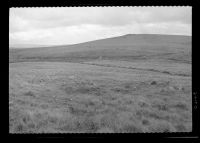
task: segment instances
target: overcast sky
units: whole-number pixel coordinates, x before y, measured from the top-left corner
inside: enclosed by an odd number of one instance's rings
[[[9,29],[9,45],[22,44],[28,44],[51,45],[73,44],[78,43],[99,39],[110,37],[119,36],[127,34],[160,34],[191,35],[192,23],[191,19],[192,15],[192,7],[65,7],[61,8],[10,8]]]

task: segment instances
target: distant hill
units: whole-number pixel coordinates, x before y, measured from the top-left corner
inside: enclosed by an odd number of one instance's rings
[[[13,48],[11,49],[16,48],[33,48],[44,47],[48,47],[48,45],[44,45],[32,44],[11,44],[10,43],[9,48]]]
[[[168,35],[148,34],[129,34],[126,35],[104,39],[87,42],[78,44],[70,45],[56,46],[36,48],[25,48],[17,49],[19,48],[14,49],[10,48],[9,51],[9,62],[34,61],[81,61],[98,59],[100,57],[103,59],[128,60],[130,61],[135,60],[144,60],[153,58],[161,59],[159,58],[177,61],[187,62],[191,62],[191,40],[192,42],[191,36]]]

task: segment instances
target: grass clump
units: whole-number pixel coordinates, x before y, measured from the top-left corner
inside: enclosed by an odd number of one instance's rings
[[[150,125],[150,121],[146,119],[144,119],[143,118],[142,123],[144,126],[149,125]]]
[[[127,124],[125,125],[119,129],[119,132],[122,133],[142,133],[143,132],[142,127],[138,127],[137,125],[131,124]]]
[[[64,87],[64,91],[68,94],[78,94],[76,93],[81,94],[88,94],[92,95],[101,96],[105,94],[106,93],[104,89],[100,87],[93,85],[85,83],[80,83],[82,84],[67,85]]]
[[[176,130],[171,123],[164,121],[152,120],[151,124],[148,128],[150,132],[161,132],[166,133],[171,132],[175,132]]]
[[[184,103],[178,102],[180,103],[175,104],[177,105],[172,106],[177,109],[184,110],[188,110],[188,108],[186,104]]]
[[[103,127],[101,128],[95,132],[99,133],[114,133],[114,132],[111,128],[105,127]]]
[[[12,109],[13,111],[9,111],[13,113],[12,114],[9,113],[9,129],[11,133],[16,132],[16,133],[31,132],[35,129],[35,123],[32,118],[28,113],[24,111],[20,111],[19,109]],[[14,113],[12,112],[16,112]]]
[[[36,97],[35,93],[31,91],[26,92],[24,94],[25,96]]]
[[[115,87],[117,88],[113,88],[112,91],[123,94],[127,94],[131,93],[130,89],[123,88],[119,87]]]
[[[185,132],[187,130],[185,126],[182,124],[177,124],[179,125],[175,125],[175,127],[177,132]]]
[[[153,107],[159,110],[164,111],[168,111],[169,109],[168,105],[164,104],[155,104],[151,107]]]

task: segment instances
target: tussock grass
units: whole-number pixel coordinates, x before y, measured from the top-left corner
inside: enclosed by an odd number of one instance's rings
[[[188,110],[187,104],[186,103],[178,102],[177,104],[173,105],[174,108],[182,110]]]
[[[163,75],[156,75],[148,76],[144,74],[142,79],[137,79],[138,75],[143,74],[139,72],[135,75],[135,73],[128,70],[119,70],[107,68],[89,66],[93,69],[88,71],[88,65],[64,64],[57,63],[51,64],[43,63],[42,65],[36,64],[37,69],[31,64],[25,63],[19,68],[17,64],[9,74],[12,88],[9,93],[9,133],[16,133],[89,133],[132,133],[155,132],[187,132],[191,131],[191,102],[190,88],[188,86],[188,79],[178,77],[175,79],[167,77],[163,77]],[[178,86],[179,82],[186,90],[169,89],[170,86]],[[35,82],[31,83],[32,80],[40,81],[46,84],[42,84],[37,85]],[[100,77],[96,74],[101,71]],[[15,76],[22,72],[21,76]],[[46,80],[47,77],[52,79]],[[92,73],[91,76],[88,72]],[[41,66],[42,68],[37,68]]]
[[[179,125],[175,125],[176,130],[179,132],[183,132],[187,130],[185,126],[183,125],[185,124],[177,124]]]
[[[77,83],[73,84],[75,83],[68,85],[70,84],[63,85],[64,91],[68,94],[79,94],[77,93],[84,94],[92,94],[97,96],[101,96],[106,92],[103,89],[103,88],[96,86],[92,83],[84,82],[79,82],[81,83]]]
[[[173,126],[173,125],[169,123],[164,121],[159,121],[161,122],[155,122],[151,123],[151,124],[148,128],[149,131],[154,132],[162,132],[166,133],[171,132],[175,132],[176,130]]]
[[[36,95],[31,91],[29,91],[23,94],[26,96],[36,97]]]

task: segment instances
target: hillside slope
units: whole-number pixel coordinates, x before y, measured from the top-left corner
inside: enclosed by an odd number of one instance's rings
[[[9,49],[9,62],[32,61],[84,61],[97,59],[100,57],[103,59],[128,60],[147,59],[156,58],[161,59],[159,58],[165,59],[184,62],[191,63],[191,36],[164,35],[142,34],[129,34],[127,35],[110,38],[83,43],[71,45],[57,46],[38,48],[18,49]]]

